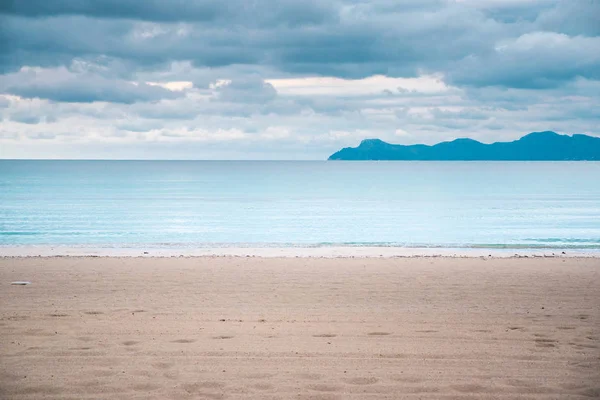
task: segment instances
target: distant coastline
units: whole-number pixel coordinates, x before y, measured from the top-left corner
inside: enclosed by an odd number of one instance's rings
[[[331,155],[327,160],[395,160],[418,161],[600,161],[600,138],[581,134],[567,135],[561,135],[551,131],[531,133],[511,142],[498,142],[490,144],[485,144],[472,139],[463,138],[448,142],[444,142],[429,146],[421,144],[413,145],[403,145],[391,144],[378,139],[367,139],[362,141],[358,147],[347,147]]]

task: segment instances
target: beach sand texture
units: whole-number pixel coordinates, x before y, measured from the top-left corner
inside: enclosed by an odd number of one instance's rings
[[[600,258],[531,258],[509,259],[417,258],[355,259],[206,257],[196,258],[36,258],[0,258],[0,399],[473,399],[587,399],[600,397]],[[31,281],[29,286],[11,286],[12,281]]]

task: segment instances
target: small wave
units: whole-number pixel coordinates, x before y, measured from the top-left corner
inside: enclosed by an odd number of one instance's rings
[[[18,231],[0,231],[0,236],[29,236],[40,235],[43,233],[39,232],[38,232]]]
[[[521,244],[477,244],[462,246],[457,246],[456,248],[490,249],[501,249],[508,250],[512,249],[519,250],[525,250],[529,249],[536,250],[545,250],[574,249],[589,250],[600,249],[600,243],[588,244],[567,244],[563,243],[549,244],[528,244],[523,243]]]
[[[342,242],[294,243],[237,243],[233,242],[229,243],[202,242],[194,243],[190,242],[134,243],[51,243],[21,244],[26,246],[37,245],[67,248],[87,248],[92,247],[102,249],[126,249],[149,248],[171,250],[181,249],[185,250],[202,249],[228,249],[235,248],[258,249],[315,248],[393,248],[416,249],[479,249],[502,250],[558,250],[562,249],[583,250],[600,250],[600,241],[589,239],[572,239],[570,243],[563,240],[558,241],[543,239],[535,239],[537,243],[446,243],[440,244],[420,243],[382,242]],[[25,235],[34,235],[38,233],[24,232],[2,232],[0,234]],[[0,242],[0,246],[19,246],[19,243],[4,244]]]
[[[552,243],[591,243],[600,245],[600,238],[527,238],[522,240],[529,242]]]

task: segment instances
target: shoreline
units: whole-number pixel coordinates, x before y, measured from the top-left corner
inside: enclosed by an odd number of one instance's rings
[[[359,246],[327,247],[231,247],[199,248],[164,248],[138,246],[134,247],[50,246],[24,245],[26,246],[0,246],[0,258],[53,257],[136,257],[157,258],[180,257],[250,257],[273,258],[406,258],[429,257],[458,258],[525,258],[529,257],[540,258],[600,258],[600,249],[545,248],[440,248],[380,247]]]

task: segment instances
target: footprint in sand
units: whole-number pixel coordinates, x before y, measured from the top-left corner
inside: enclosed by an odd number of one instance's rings
[[[172,368],[175,365],[172,363],[162,362],[159,362],[152,364],[152,366],[157,369],[164,370]]]
[[[266,379],[276,376],[274,375],[276,374],[256,372],[258,373],[251,373],[244,375],[245,378],[250,379]]]
[[[318,380],[322,379],[323,376],[319,374],[313,373],[303,373],[298,375],[299,378],[309,380]]]
[[[355,378],[350,378],[345,380],[346,383],[354,385],[369,385],[374,384],[378,382],[378,379],[374,377],[353,377]]]
[[[592,344],[579,344],[573,343],[572,345],[576,348],[581,350],[582,349],[595,349],[600,348],[596,345]]]
[[[516,330],[522,331],[526,328],[518,326],[517,326],[511,326],[506,329],[513,331]]]
[[[585,389],[580,392],[582,396],[593,398],[600,398],[600,387],[595,387],[597,388],[589,388]]]
[[[457,391],[464,393],[479,393],[489,391],[488,388],[485,387],[481,385],[475,384],[462,384],[458,385],[454,385],[450,387]]]
[[[538,338],[534,340],[536,343],[536,347],[548,348],[552,348],[556,347],[557,340],[549,339]]]
[[[424,379],[412,376],[397,375],[394,375],[390,376],[390,379],[397,382],[410,383],[420,383],[425,381]]]
[[[161,388],[161,386],[159,385],[148,383],[144,383],[142,384],[137,384],[132,387],[134,391],[141,392],[147,392],[156,390]]]
[[[399,359],[408,358],[409,356],[409,355],[401,353],[382,353],[378,355],[382,358]]]
[[[335,385],[327,384],[312,384],[307,386],[308,389],[316,391],[325,392],[337,392],[341,390],[341,387]]]
[[[18,388],[13,390],[13,394],[17,395],[17,397],[24,396],[35,395],[39,394],[45,396],[43,397],[57,395],[62,393],[62,388],[56,387],[49,385],[38,385],[36,386],[31,386]],[[33,398],[41,398],[36,396]]]
[[[118,373],[114,370],[107,370],[101,369],[103,370],[95,370],[91,371],[89,375],[95,377],[95,378],[99,378],[110,377],[115,375]]]
[[[29,329],[22,334],[25,336],[44,337],[54,336],[56,334],[53,332],[49,332],[45,331],[42,329]]]
[[[28,316],[15,315],[4,318],[2,318],[11,321],[24,321],[29,319],[29,316]],[[60,316],[58,315],[49,315],[52,316]],[[62,316],[68,316],[66,315],[59,315]]]
[[[556,343],[557,341],[558,340],[542,338],[538,338],[534,340],[536,341],[534,342],[543,343]]]
[[[342,400],[342,398],[340,395],[331,393],[321,393],[317,394],[305,394],[298,397],[298,400]]]
[[[225,384],[221,382],[212,381],[209,381],[205,382],[199,382],[191,384],[189,384],[185,385],[189,388],[200,389],[221,389],[225,387]]]
[[[255,388],[261,390],[270,390],[274,388],[275,387],[271,384],[267,383],[257,383],[252,386]]]
[[[197,382],[195,383],[187,383],[180,386],[183,390],[189,394],[200,396],[200,398],[217,399],[221,399],[225,398],[225,393],[206,392],[212,390],[212,391],[217,390],[221,391],[225,389],[225,384],[218,382]]]
[[[179,374],[175,372],[166,372],[162,374],[166,379],[173,380],[178,380],[179,378]]]

